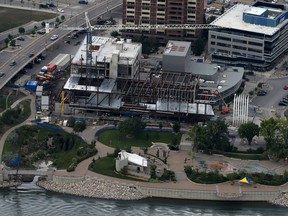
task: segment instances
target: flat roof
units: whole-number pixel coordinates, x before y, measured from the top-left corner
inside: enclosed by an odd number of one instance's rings
[[[240,67],[231,67],[227,66],[219,70],[218,69],[219,66],[216,64],[201,63],[192,61],[190,61],[187,65],[185,72],[189,72],[193,74],[201,76],[202,75],[208,77],[206,76],[211,76],[211,80],[204,80],[207,81],[214,81],[214,84],[217,84],[217,88],[220,93],[225,91],[235,86],[242,79],[244,72],[244,68]],[[215,89],[214,85],[210,85],[211,89]],[[209,86],[209,83],[206,84]],[[201,85],[205,85],[205,83]]]
[[[252,24],[244,22],[242,18],[243,16],[243,12],[247,12],[247,11],[251,10],[252,6],[248,5],[240,4],[236,4],[225,13],[212,22],[211,25],[219,26],[220,27],[233,29],[250,32],[258,33],[268,35],[272,35],[288,22],[288,19],[287,19],[281,23],[274,27],[261,25]]]
[[[122,50],[119,50],[119,61],[121,65],[121,61],[126,64],[128,63],[128,64],[132,65],[140,52],[141,53],[142,46],[140,43],[136,43],[124,41],[125,40],[120,41],[115,38],[93,36],[92,39],[92,65],[95,65],[95,61],[97,57],[97,62],[106,62],[110,63],[112,61],[112,57],[113,53],[118,50],[122,43]],[[86,41],[87,41],[86,37],[85,37],[80,46],[72,61],[72,64],[76,64],[80,65],[81,63],[81,55],[82,57],[82,64],[85,65],[86,61]]]
[[[248,14],[260,16],[261,15],[266,11],[267,11],[267,9],[258,7],[251,7],[246,11],[244,12]]]
[[[99,89],[97,86],[93,86],[79,85],[79,83],[81,76],[77,74],[73,74],[73,75],[69,77],[69,78],[62,89],[69,90],[84,90],[90,92],[94,92],[98,91],[104,93],[111,93],[115,85],[115,80],[113,79],[104,79],[99,87]]]
[[[170,56],[186,56],[189,51],[191,44],[191,42],[181,41],[179,41],[169,40],[164,50],[163,55]]]

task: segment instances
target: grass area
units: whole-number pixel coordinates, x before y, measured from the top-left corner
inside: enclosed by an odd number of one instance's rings
[[[150,147],[152,144],[152,142],[161,142],[169,144],[171,144],[172,141],[176,139],[177,144],[179,144],[181,139],[181,134],[175,134],[171,132],[163,132],[145,131],[141,133],[138,137],[130,138],[128,138],[117,130],[115,129],[111,129],[113,130],[109,130],[105,131],[98,136],[98,140],[104,144],[112,147],[117,148],[123,149],[125,148],[134,146],[135,147]]]
[[[112,157],[107,157],[100,158],[95,161],[95,162],[90,164],[89,169],[89,170],[100,174],[117,178],[133,180],[140,181],[145,181],[140,179],[139,179],[119,174],[118,175],[115,171],[114,173],[115,167],[115,159]]]
[[[19,27],[31,21],[41,21],[53,18],[57,16],[57,14],[49,13],[38,11],[28,10],[24,10],[12,8],[0,7],[0,32],[2,32],[19,26]]]
[[[0,112],[4,111],[6,108],[6,100],[7,96],[9,95],[9,97],[8,98],[8,107],[9,107],[16,101],[21,98],[25,96],[25,94],[19,91],[15,90],[13,90],[13,91],[10,95],[8,94],[10,93],[8,92],[12,89],[10,89],[5,88],[0,91]]]
[[[88,145],[78,136],[75,136],[75,143],[71,149],[65,151],[65,145],[61,148],[59,147],[60,143],[57,142],[61,139],[55,139],[55,141],[49,144],[47,141],[49,136],[52,139],[57,136],[65,138],[71,134],[64,131],[62,132],[55,132],[39,126],[34,125],[32,126],[24,126],[18,129],[27,134],[23,141],[22,152],[21,157],[25,158],[26,161],[31,159],[31,161],[20,165],[25,168],[27,164],[32,164],[34,160],[41,159],[34,156],[40,151],[44,152],[43,153],[43,159],[47,160],[51,160],[55,162],[57,168],[64,169],[68,168],[71,163],[73,158],[77,158],[78,154],[79,154],[78,150]],[[7,154],[18,154],[20,146],[16,134],[16,138],[7,138],[4,147],[3,151],[3,155]],[[15,135],[15,132],[11,132],[11,136]]]

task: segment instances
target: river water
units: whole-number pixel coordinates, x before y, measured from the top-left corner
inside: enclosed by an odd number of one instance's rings
[[[66,215],[73,216],[88,216],[92,215],[109,216],[142,216],[146,215],[161,216],[182,216],[203,215],[208,216],[213,215],[226,216],[245,216],[249,215],[258,216],[283,216],[288,215],[288,209],[271,205],[266,203],[231,202],[194,201],[162,199],[149,199],[137,201],[121,201],[93,199],[84,198],[48,192],[38,187],[33,183],[24,184],[17,189],[4,189],[0,190],[0,215],[3,216],[56,216],[62,216]]]

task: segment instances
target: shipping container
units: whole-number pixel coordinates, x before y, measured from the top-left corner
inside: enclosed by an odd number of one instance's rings
[[[47,72],[53,72],[57,67],[57,65],[55,64],[50,64],[47,68]]]
[[[35,92],[37,87],[38,82],[36,81],[28,81],[26,84],[25,88],[30,91],[31,91]]]

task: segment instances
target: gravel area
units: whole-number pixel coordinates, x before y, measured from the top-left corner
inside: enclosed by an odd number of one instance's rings
[[[5,182],[0,182],[0,188],[4,188],[13,187],[21,185],[21,183],[19,182],[11,182],[3,181]]]
[[[101,181],[95,178],[87,177],[85,179],[79,182],[73,183],[64,183],[62,184],[51,181],[38,181],[37,185],[47,190],[61,193],[80,196],[92,198],[114,199],[119,200],[137,200],[145,198],[135,187],[121,184],[117,183]]]
[[[271,201],[270,203],[284,207],[288,207],[288,193],[281,193],[278,197]]]

